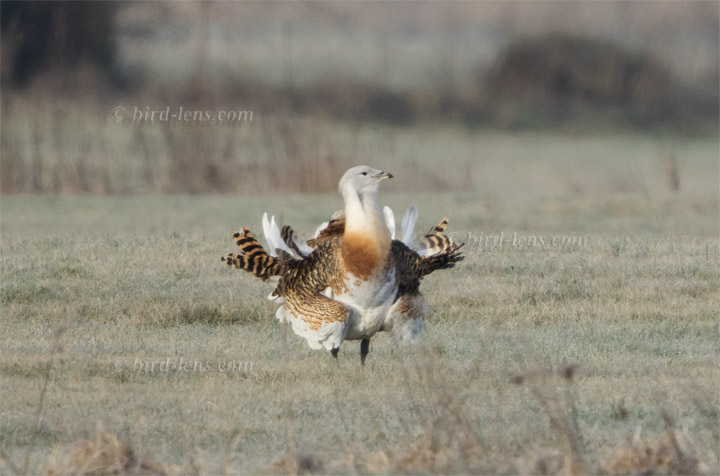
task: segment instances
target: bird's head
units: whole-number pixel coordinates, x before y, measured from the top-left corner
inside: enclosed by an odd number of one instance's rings
[[[339,191],[344,196],[349,193],[355,193],[360,194],[377,192],[378,186],[381,181],[386,179],[393,178],[392,174],[366,166],[357,166],[350,169],[344,174],[339,183]]]

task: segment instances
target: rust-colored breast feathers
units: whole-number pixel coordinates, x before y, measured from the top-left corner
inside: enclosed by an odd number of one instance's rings
[[[382,259],[384,258],[381,247],[376,239],[372,236],[368,234],[352,233],[353,234],[346,233],[343,238],[341,252],[343,264],[346,270],[358,278],[365,280],[370,278],[380,264]]]

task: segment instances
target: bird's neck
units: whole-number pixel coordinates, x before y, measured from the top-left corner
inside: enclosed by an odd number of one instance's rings
[[[345,233],[371,233],[378,235],[385,233],[389,235],[389,231],[384,221],[382,211],[377,198],[377,193],[369,192],[363,193],[351,193],[345,196],[345,216],[346,220]]]
[[[375,272],[383,267],[388,256],[391,246],[390,233],[384,221],[381,208],[376,193],[350,193],[345,196],[345,228],[342,249],[342,256],[346,266],[353,275],[362,278],[368,278]]]

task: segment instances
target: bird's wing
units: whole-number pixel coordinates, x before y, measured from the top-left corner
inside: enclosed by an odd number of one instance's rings
[[[329,350],[339,347],[345,337],[347,330],[348,317],[351,311],[349,307],[320,293],[316,293],[309,295],[296,294],[287,290],[285,302],[276,313],[278,320],[290,322],[295,333],[299,336],[305,338],[312,348],[325,348]]]
[[[450,268],[463,259],[460,249],[462,244],[453,243],[447,248],[442,251],[430,256],[422,256],[399,240],[394,240],[392,244],[392,255],[395,265],[398,292],[394,302],[388,311],[383,321],[383,330],[389,332],[394,343],[416,343],[419,333],[424,329],[424,320],[427,310],[426,301],[419,289],[421,279],[436,270]]]
[[[355,312],[353,308],[327,296],[329,288],[332,294],[345,291],[345,275],[339,256],[339,245],[342,239],[340,235],[333,238],[320,242],[310,255],[303,259],[289,262],[276,291],[285,298],[284,310],[278,310],[278,319],[291,321],[295,333],[307,340],[311,347],[323,346],[327,349],[337,348],[344,339],[350,314]]]
[[[325,295],[329,287],[332,292],[342,292],[345,286],[343,273],[339,260],[339,244],[343,236],[336,234],[334,238],[327,237],[307,256],[297,259],[284,250],[278,248],[278,256],[271,256],[249,230],[244,227],[240,232],[236,232],[233,236],[241,251],[222,258],[227,264],[238,269],[243,269],[264,280],[276,276],[281,279],[270,298],[281,303],[276,314],[279,319],[291,321],[294,332],[306,339],[313,348],[325,347],[330,349],[338,347],[345,336],[348,317],[354,310],[350,307]]]

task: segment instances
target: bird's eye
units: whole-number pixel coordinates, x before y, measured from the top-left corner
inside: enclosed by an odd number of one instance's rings
[[[369,173],[365,171],[363,171],[365,172],[360,172],[362,173],[360,174],[365,176]]]

